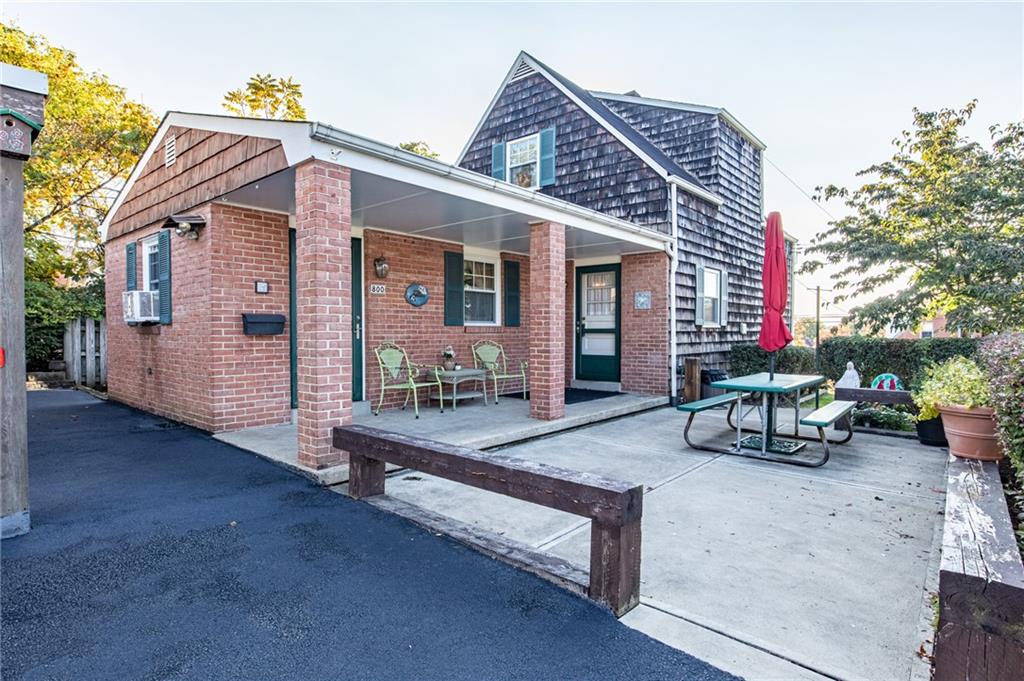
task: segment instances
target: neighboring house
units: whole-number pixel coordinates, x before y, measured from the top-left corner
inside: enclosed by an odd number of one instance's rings
[[[902,330],[896,333],[894,337],[901,339],[915,339],[960,337],[963,335],[958,329],[947,330],[945,315],[940,314],[935,317],[921,323],[920,328],[916,331],[906,330]]]
[[[585,91],[525,54],[520,54],[455,166],[428,159],[320,123],[272,121],[169,112],[105,220],[107,316],[120,319],[126,290],[131,303],[156,302],[151,323],[109,324],[109,391],[113,398],[214,432],[286,423],[297,408],[299,463],[318,470],[341,462],[330,444],[330,426],[350,421],[352,401],[378,397],[380,378],[372,348],[387,340],[406,346],[416,363],[437,364],[443,347],[453,345],[460,360],[471,365],[471,344],[484,337],[501,341],[512,360],[529,359],[530,416],[554,420],[564,415],[564,388],[571,385],[671,396],[678,390],[673,368],[686,355],[701,355],[708,365],[725,365],[731,343],[756,340],[762,310],[760,277],[763,242],[761,162],[763,145],[725,110]],[[285,323],[277,335],[245,334],[242,314],[280,314]],[[404,295],[409,287],[428,293],[413,302]]]

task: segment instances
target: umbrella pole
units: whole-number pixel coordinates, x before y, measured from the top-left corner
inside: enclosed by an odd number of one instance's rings
[[[767,413],[765,416],[767,422],[767,426],[766,430],[767,434],[765,448],[770,448],[772,444],[775,429],[776,417],[775,411],[776,407],[774,394],[769,394],[767,402]],[[776,352],[771,352],[769,355],[769,380],[774,381]]]
[[[774,380],[775,364],[775,360],[776,352],[772,352],[769,356],[769,380]]]

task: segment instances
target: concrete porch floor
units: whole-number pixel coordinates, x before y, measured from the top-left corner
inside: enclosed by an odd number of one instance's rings
[[[501,449],[502,453],[645,484],[641,605],[621,620],[655,638],[747,679],[864,679],[884,681],[928,678],[928,664],[914,653],[931,637],[929,594],[935,587],[944,495],[945,450],[921,446],[914,440],[857,433],[850,444],[834,447],[832,458],[824,468],[808,469],[692,450],[682,442],[683,415],[671,409],[660,409]],[[584,568],[588,561],[589,524],[580,518],[410,471],[397,471],[388,478],[387,495],[473,527],[567,559]],[[725,442],[731,437],[722,412],[704,412],[696,420],[693,435]],[[792,423],[792,414],[780,413],[780,421]],[[389,428],[394,416],[376,422]]]
[[[442,415],[436,404],[431,407],[420,406],[420,418],[416,420],[411,406],[406,410],[393,409],[384,411],[378,416],[372,415],[369,401],[355,402],[353,417],[355,423],[450,443],[482,449],[514,443],[655,408],[667,404],[667,397],[655,397],[644,395],[623,394],[567,405],[565,417],[554,421],[542,421],[529,418],[529,401],[513,398],[502,398],[497,405],[492,400],[487,406],[480,400],[461,402],[455,411],[448,407]],[[299,465],[297,454],[297,428],[294,423],[215,434],[216,439],[257,454],[325,485],[340,484],[348,480],[348,465],[318,471]]]

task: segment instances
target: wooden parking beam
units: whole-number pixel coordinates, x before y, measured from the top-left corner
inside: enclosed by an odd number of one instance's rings
[[[359,425],[334,427],[333,447],[349,452],[350,468],[349,496],[358,499],[384,494],[385,467],[388,463],[592,519],[588,596],[621,616],[639,603],[643,486],[512,457],[495,452],[487,452]]]

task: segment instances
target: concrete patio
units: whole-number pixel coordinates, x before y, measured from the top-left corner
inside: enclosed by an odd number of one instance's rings
[[[857,433],[851,444],[834,447],[831,461],[821,469],[807,469],[691,450],[681,441],[684,416],[671,409],[659,409],[504,448],[501,453],[645,484],[641,604],[621,621],[655,638],[747,679],[928,679],[928,663],[915,654],[931,637],[929,592],[934,590],[944,495],[945,450],[921,446],[914,440]],[[587,566],[589,524],[577,517],[459,485],[411,471],[395,471],[387,482],[388,497],[419,506],[468,526]],[[693,432],[696,439],[730,440],[722,411],[699,414]],[[389,428],[392,418],[383,418],[369,424]],[[429,437],[432,431],[423,427],[417,433]]]
[[[622,394],[566,405],[566,417],[549,422],[529,418],[529,401],[503,396],[497,405],[492,401],[486,406],[482,401],[462,402],[455,411],[449,406],[442,415],[435,403],[432,407],[421,406],[419,419],[415,419],[411,405],[408,410],[393,409],[382,411],[379,416],[374,416],[367,401],[354,403],[353,414],[355,423],[481,449],[510,444],[655,408],[667,404],[668,398],[629,394]],[[348,466],[344,465],[318,471],[299,465],[297,453],[297,427],[293,423],[217,434],[216,439],[252,452],[328,486],[342,483],[348,480]]]

